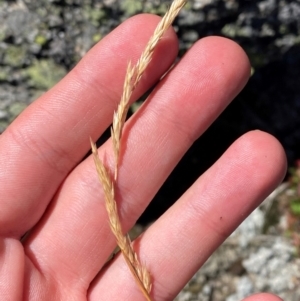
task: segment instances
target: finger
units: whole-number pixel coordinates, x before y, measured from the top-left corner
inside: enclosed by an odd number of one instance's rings
[[[60,83],[34,103],[10,126],[0,138],[0,187],[1,203],[0,226],[1,235],[11,235],[19,237],[37,222],[61,182],[75,165],[79,162],[89,149],[89,135],[95,139],[106,129],[111,122],[113,112],[120,98],[127,64],[131,59],[134,63],[138,58],[159,20],[157,16],[143,15],[132,18],[123,24],[92,49],[72,71]],[[158,45],[152,61],[133,99],[145,92],[169,67],[175,59],[177,52],[177,40],[174,33],[171,29]]]
[[[239,46],[226,39],[213,37],[199,41],[172,71],[163,80],[145,104],[126,125],[123,138],[122,163],[120,167],[117,188],[117,200],[124,231],[129,229],[143,211],[173,168],[193,142],[242,88],[249,76],[249,64],[246,56]],[[97,178],[92,157],[88,159],[72,172],[61,188],[46,217],[38,227],[28,242],[28,247],[34,257],[43,254],[39,264],[45,272],[61,270],[62,264],[65,268],[59,273],[60,283],[66,283],[71,275],[79,275],[86,285],[93,279],[116,244],[108,226],[107,215],[104,205],[102,190]],[[113,156],[110,141],[99,150],[109,167]],[[238,60],[238,64],[232,63]]]
[[[173,300],[188,281],[204,263],[212,253],[254,209],[281,182],[286,170],[286,163],[284,151],[276,139],[264,133],[256,131],[246,134],[233,144],[212,168],[199,178],[191,188],[158,221],[153,224],[135,244],[135,248],[148,268],[153,279],[153,287],[151,295],[154,300]],[[104,300],[118,300],[120,295],[125,300],[142,300],[142,297],[121,255],[104,273],[99,276],[90,293],[90,301],[98,300],[100,296]],[[113,294],[106,289],[113,286],[116,278],[119,284],[114,286]]]
[[[264,293],[258,293],[260,294],[255,294],[244,299],[242,300],[245,301],[283,301],[282,299],[277,296],[273,295],[274,294]]]
[[[7,238],[0,240],[0,284],[1,300],[7,300],[16,301],[23,300],[22,296],[23,294],[22,287],[23,289],[24,271],[25,262],[24,257],[23,248],[20,242],[14,239]]]

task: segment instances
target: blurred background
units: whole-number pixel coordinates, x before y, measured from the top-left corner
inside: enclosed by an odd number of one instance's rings
[[[201,37],[216,35],[227,37],[239,43],[249,56],[252,68],[252,75],[246,87],[236,98],[203,136],[197,140],[176,168],[139,221],[140,225],[147,225],[160,216],[195,180],[202,173],[214,163],[234,140],[251,129],[259,129],[269,132],[278,138],[285,148],[290,168],[285,182],[255,217],[248,228],[240,236],[246,236],[251,232],[268,237],[266,250],[274,248],[276,253],[259,255],[260,257],[271,258],[277,254],[276,243],[271,241],[279,235],[290,246],[288,260],[299,260],[300,245],[300,163],[296,160],[300,159],[300,0],[278,0],[249,1],[234,0],[190,0],[173,24],[180,42],[179,58]],[[11,123],[22,110],[61,79],[84,55],[91,47],[126,19],[133,15],[144,12],[163,15],[170,4],[170,0],[32,0],[6,1],[0,0],[0,134]],[[247,292],[270,290],[274,291],[291,300],[300,300],[300,262],[296,261],[299,268],[281,291],[277,292],[278,284],[271,288],[269,283],[258,287],[258,283],[271,276],[266,272],[259,281],[250,283],[244,276],[256,274],[244,262],[249,254],[245,251],[252,242],[241,243],[238,239],[237,243],[242,253],[226,256],[226,271],[233,269],[238,280],[249,290],[238,295],[238,286],[228,291],[218,294],[218,288],[222,291],[223,285],[214,283],[207,288],[208,279],[215,279],[221,273],[219,269],[202,274],[195,281],[196,285],[195,294],[188,290],[181,300],[198,300],[201,291],[201,300],[226,300],[233,301],[243,297]],[[143,99],[131,107],[131,115],[136,110]],[[102,143],[110,135],[106,132],[101,139]],[[287,266],[287,262],[280,262],[277,267],[281,271],[281,265]],[[261,247],[264,243],[263,238],[258,245]],[[279,278],[281,285],[287,281]],[[287,250],[285,245],[278,250]],[[262,269],[268,265],[264,262]],[[230,274],[230,280],[235,277]]]

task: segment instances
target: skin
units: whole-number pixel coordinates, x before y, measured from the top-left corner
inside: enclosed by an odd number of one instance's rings
[[[25,110],[0,137],[0,268],[0,293],[3,300],[144,300],[122,257],[118,256],[102,269],[116,243],[108,225],[101,186],[98,181],[92,157],[81,160],[90,148],[89,137],[96,140],[110,124],[113,112],[120,98],[126,66],[129,60],[136,61],[160,18],[150,15],[139,15],[125,22],[95,46],[64,79]],[[217,36],[199,40],[162,81],[139,111],[127,123],[124,130],[121,162],[116,196],[123,227],[126,232],[133,225],[182,156],[196,139],[200,136],[244,86],[250,75],[249,62],[243,50],[232,41]],[[135,249],[153,277],[152,299],[157,301],[173,300],[185,284],[220,244],[282,180],[286,170],[285,154],[279,142],[268,134],[254,130],[239,138],[208,171],[203,174],[175,204],[140,237],[135,242]],[[170,29],[159,44],[149,67],[132,99],[134,101],[164,74],[176,59],[178,43],[175,33]],[[113,155],[110,139],[99,150],[99,156],[113,169]],[[246,301],[280,301],[278,297],[268,294],[250,296]],[[25,239],[20,241],[21,237],[30,230]]]

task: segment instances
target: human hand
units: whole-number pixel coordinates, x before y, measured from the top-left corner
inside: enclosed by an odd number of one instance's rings
[[[140,15],[128,20],[94,47],[63,80],[24,111],[0,137],[0,179],[1,211],[0,215],[1,249],[0,294],[2,300],[144,300],[122,257],[118,256],[102,269],[109,255],[115,247],[115,240],[110,230],[101,187],[98,181],[93,160],[91,156],[80,162],[90,148],[89,137],[96,140],[110,124],[113,113],[120,99],[126,67],[129,60],[136,61],[158,22],[158,16]],[[249,64],[246,56],[239,46],[224,38],[210,37],[199,41],[159,84],[147,101],[125,125],[122,159],[118,177],[117,200],[124,231],[130,229],[188,148],[207,128],[245,84],[249,76]],[[135,242],[135,249],[153,278],[152,298],[156,301],[173,299],[185,284],[220,244],[281,181],[286,168],[284,151],[275,138],[263,132],[255,131],[246,134],[237,140],[209,170],[201,176],[181,198]],[[177,55],[177,39],[171,28],[158,46],[148,69],[134,95],[133,100],[138,98],[168,70]],[[108,141],[99,150],[99,156],[113,169],[112,143]],[[279,298],[264,294],[248,297],[247,301],[275,301]],[[23,242],[19,239],[30,230]]]

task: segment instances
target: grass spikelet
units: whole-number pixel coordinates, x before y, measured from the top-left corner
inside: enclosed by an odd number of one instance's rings
[[[159,23],[136,64],[134,66],[129,62],[127,69],[123,87],[123,91],[119,105],[113,116],[113,124],[111,130],[112,139],[115,163],[114,174],[113,178],[99,158],[96,146],[91,140],[91,144],[94,162],[96,166],[98,177],[103,187],[105,198],[106,209],[108,213],[110,228],[116,238],[117,243],[124,257],[126,262],[138,285],[147,300],[151,301],[150,293],[152,284],[150,275],[146,268],[139,262],[137,255],[133,249],[131,240],[128,235],[124,235],[118,213],[117,206],[115,199],[115,186],[117,181],[121,144],[122,133],[129,107],[129,102],[132,95],[142,77],[152,58],[156,46],[172,23],[182,7],[186,4],[187,0],[174,0],[169,9]]]
[[[182,7],[186,4],[187,0],[174,0],[169,9],[159,23],[136,64],[137,65],[132,66],[130,61],[128,65],[124,83],[122,96],[116,112],[114,114],[113,119],[113,123],[111,131],[115,160],[115,171],[114,175],[116,181],[117,180],[119,157],[121,145],[121,140],[122,132],[125,121],[128,111],[130,98],[132,94],[136,88],[143,75],[153,56],[154,50],[158,43],[172,23],[178,14]]]
[[[107,169],[106,168],[99,158],[96,145],[90,140],[94,162],[96,167],[99,180],[101,182],[104,192],[106,209],[108,213],[110,227],[113,233],[116,238],[117,243],[124,257],[129,268],[141,290],[148,301],[151,301],[149,294],[151,290],[151,280],[150,275],[145,267],[141,265],[138,259],[137,254],[133,251],[132,243],[128,235],[123,234],[122,228],[118,213],[117,206],[115,199],[114,184]]]

